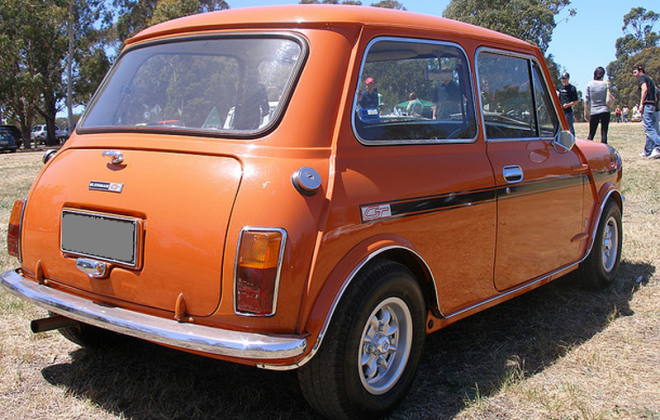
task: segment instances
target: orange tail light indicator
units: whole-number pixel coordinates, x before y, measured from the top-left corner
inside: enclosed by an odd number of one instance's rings
[[[26,199],[15,201],[10,218],[8,229],[7,244],[8,253],[13,256],[18,258],[20,262],[21,259],[22,261],[20,245],[21,227]]]
[[[286,231],[278,228],[244,228],[241,233],[236,260],[236,264],[234,280],[235,285],[234,294],[234,309],[237,314],[249,316],[270,316],[275,314],[276,310],[280,275],[286,239]]]

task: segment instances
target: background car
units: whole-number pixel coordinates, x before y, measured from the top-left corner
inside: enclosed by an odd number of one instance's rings
[[[9,129],[4,127],[0,127],[0,151],[10,150],[10,152],[14,152],[19,148],[16,144],[14,135]]]
[[[44,143],[47,136],[47,124],[41,124],[33,127],[31,131],[30,138],[37,143]],[[68,129],[61,130],[58,125],[55,125],[55,132],[56,140],[59,142],[65,141],[69,136]]]
[[[18,148],[20,148],[23,142],[23,138],[22,133],[19,128],[13,125],[0,125],[0,128],[4,128],[10,131],[10,132],[13,136],[15,144]]]

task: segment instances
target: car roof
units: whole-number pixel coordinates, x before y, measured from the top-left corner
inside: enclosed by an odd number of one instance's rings
[[[219,29],[251,29],[260,27],[289,29],[294,28],[321,27],[326,28],[330,25],[407,28],[459,37],[498,41],[505,44],[512,44],[524,49],[536,48],[527,43],[511,36],[487,29],[448,19],[428,15],[369,6],[311,5],[289,5],[285,6],[252,7],[219,11],[194,15],[165,22],[146,29],[126,41],[126,46],[149,38],[173,35],[180,33],[198,32]]]

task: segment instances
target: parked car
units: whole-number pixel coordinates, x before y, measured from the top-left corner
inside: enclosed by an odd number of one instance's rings
[[[409,390],[416,374],[426,335],[485,309],[539,287],[569,273],[586,287],[605,287],[615,280],[620,260],[622,232],[621,158],[612,146],[576,139],[571,135],[540,49],[507,35],[445,19],[379,8],[306,5],[239,9],[191,16],[153,26],[130,38],[69,141],[48,160],[26,198],[15,202],[9,225],[8,251],[20,260],[19,268],[1,274],[2,286],[57,315],[32,322],[35,332],[59,328],[65,337],[84,346],[99,346],[127,335],[209,357],[276,370],[297,369],[304,397],[323,415],[332,418],[371,418],[389,414]],[[385,107],[364,107],[357,101],[370,77],[386,106],[406,101],[413,86],[419,99],[433,102],[435,116],[390,114]],[[259,105],[266,99],[272,107],[266,123]]]
[[[0,126],[0,151],[5,151],[14,152],[18,149],[19,145],[16,144],[16,139],[13,132],[8,128],[4,126]]]
[[[34,125],[30,133],[30,137],[35,143],[44,143],[47,137],[47,124]],[[65,141],[69,136],[68,129],[61,130],[58,125],[55,125],[55,136],[57,141],[60,142]]]
[[[36,125],[32,127],[30,134],[30,138],[33,142],[37,143],[42,142],[46,139],[47,133],[47,126],[44,124],[39,124],[41,125]]]

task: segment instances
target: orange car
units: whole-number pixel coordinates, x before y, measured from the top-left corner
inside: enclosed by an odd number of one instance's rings
[[[67,144],[48,160],[26,198],[15,203],[9,227],[9,252],[20,260],[20,268],[2,274],[2,285],[56,315],[33,323],[35,332],[58,328],[70,340],[90,347],[129,335],[209,357],[276,370],[297,369],[305,398],[328,418],[378,417],[391,412],[413,383],[426,334],[575,271],[575,278],[590,287],[603,287],[614,281],[621,256],[622,168],[620,155],[608,145],[572,138],[539,49],[512,37],[446,19],[378,8],[305,5],[231,10],[188,17],[151,27],[129,40]]]

